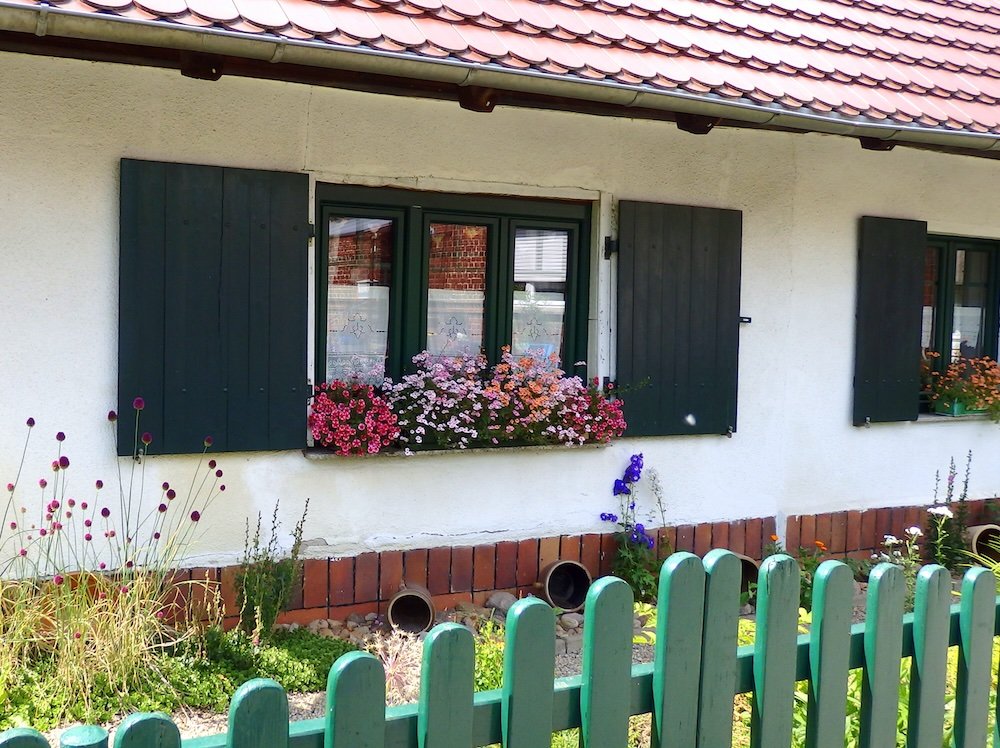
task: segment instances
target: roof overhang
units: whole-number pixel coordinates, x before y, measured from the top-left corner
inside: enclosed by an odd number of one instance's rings
[[[339,47],[326,43],[109,16],[45,6],[29,6],[0,1],[0,50],[178,68],[202,65],[205,69],[184,72],[195,77],[215,78],[223,74],[265,78],[320,85],[458,100],[465,106],[489,110],[498,104],[578,111],[624,117],[667,119],[692,132],[709,131],[714,124],[788,131],[825,133],[857,138],[870,150],[887,150],[894,144],[1000,159],[1000,135],[864,121],[688,93],[523,70],[373,50]],[[217,71],[211,60],[219,60]]]

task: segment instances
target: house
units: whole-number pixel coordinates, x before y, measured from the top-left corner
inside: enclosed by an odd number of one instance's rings
[[[496,0],[0,0],[0,250],[3,258],[0,471],[15,471],[23,437],[14,426],[33,415],[43,440],[58,428],[68,433],[78,485],[115,473],[115,437],[96,428],[110,406],[127,414],[134,395],[144,395],[143,427],[154,435],[147,485],[190,470],[205,434],[212,434],[229,489],[211,511],[195,562],[219,570],[240,557],[244,519],[281,502],[286,529],[310,497],[308,536],[317,539],[301,605],[309,610],[384,600],[404,577],[430,583],[433,594],[466,596],[496,588],[530,588],[540,566],[558,556],[581,558],[596,571],[609,544],[599,514],[615,506],[610,486],[635,452],[660,474],[676,547],[727,545],[757,556],[772,532],[794,547],[819,537],[837,552],[865,552],[881,534],[917,521],[949,459],[974,451],[969,495],[982,500],[998,492],[1000,430],[984,418],[947,418],[921,411],[920,363],[925,350],[972,352],[996,357],[1000,324],[1000,5],[953,1]],[[543,448],[340,459],[306,449],[309,386],[354,365],[399,374],[416,351],[511,344],[561,350],[578,374],[637,386],[625,398],[630,434],[608,447]],[[548,311],[531,336],[510,321],[530,303]],[[118,448],[127,455],[133,423],[123,416]]]

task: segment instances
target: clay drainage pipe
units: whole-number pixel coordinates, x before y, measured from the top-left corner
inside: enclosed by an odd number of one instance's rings
[[[973,553],[994,561],[1000,561],[1000,526],[993,524],[984,524],[982,525],[975,525],[967,528],[967,538]]]
[[[400,590],[389,601],[386,612],[388,621],[393,628],[415,634],[430,630],[435,620],[435,607],[429,591],[425,587],[404,582]]]
[[[592,580],[590,573],[581,563],[570,560],[558,560],[549,564],[543,569],[535,586],[540,588],[542,598],[552,606],[567,612],[579,611],[584,605]]]

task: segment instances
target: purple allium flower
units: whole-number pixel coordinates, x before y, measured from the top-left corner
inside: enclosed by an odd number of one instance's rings
[[[159,532],[154,532],[153,537],[154,540],[159,540],[161,536],[161,533]]]
[[[56,440],[60,442],[64,441],[66,437],[64,432],[60,431],[55,435]]]
[[[206,436],[203,443],[206,448],[210,447],[213,445],[214,441],[212,436]]]
[[[25,548],[21,548],[19,552],[19,555],[23,557],[27,555],[27,551]]]
[[[7,491],[9,492],[13,492],[15,488],[14,484],[12,483],[8,483],[7,486]]]
[[[69,468],[70,462],[67,456],[64,455],[59,458],[59,463],[60,468],[64,469]]]
[[[223,472],[220,468],[219,470],[216,470],[215,475],[217,478],[221,478],[223,476]]]
[[[81,507],[83,510],[87,510],[88,508],[88,504],[87,502],[83,502],[81,503]]]
[[[196,510],[191,513],[191,519],[193,522],[197,522],[200,520],[201,516],[200,512]]]
[[[59,461],[57,460],[53,460],[51,464],[51,467],[54,472],[57,472],[59,469]]]
[[[108,537],[111,538],[115,538],[116,536],[116,531],[112,529],[108,533]]]
[[[167,504],[163,503],[161,503],[158,507],[158,512],[163,513],[167,511]]]
[[[102,480],[98,479],[95,483],[95,487],[99,490],[103,488],[104,485]]]
[[[102,517],[107,518],[110,516],[110,509],[106,507],[103,507],[100,512]]]
[[[84,536],[85,541],[89,542],[92,541],[92,534],[88,532]]]
[[[133,408],[138,411],[144,410],[145,404],[144,399],[141,397],[136,397],[133,401]]]
[[[144,432],[141,436],[141,441],[144,445],[148,446],[152,442],[153,438],[150,432]]]
[[[106,568],[106,563],[104,562],[100,562],[98,566],[100,570],[105,570]],[[104,594],[102,591],[101,595],[103,598]]]
[[[134,562],[130,560],[128,561],[127,561],[125,565],[127,569],[132,569],[134,566]]]
[[[78,630],[77,632],[74,632],[74,638],[76,639],[80,639],[82,635],[81,634]]]
[[[8,524],[11,530],[15,530],[17,529],[17,525],[16,521],[12,521]]]
[[[92,527],[92,520],[87,518],[84,522],[84,526],[88,528]]]
[[[226,488],[225,484],[221,484],[218,490],[221,492],[226,490]]]
[[[176,497],[176,493],[174,489],[170,489],[166,491],[166,496],[168,500],[172,500]]]
[[[30,428],[34,427],[35,423],[35,419],[31,417],[29,417],[26,422],[26,425]]]
[[[167,491],[170,487],[168,482],[163,482],[162,486],[162,490]]]
[[[120,589],[120,593],[124,594],[128,593],[129,590],[128,586],[123,585]]]
[[[61,575],[57,574],[53,577],[53,581],[56,585],[60,585],[64,582],[64,578]]]
[[[113,423],[117,421],[118,417],[116,411],[110,409],[107,416],[108,421]]]
[[[47,481],[43,478],[39,480],[39,486],[44,489],[47,485]]]
[[[70,508],[73,508],[76,504],[76,503],[75,499],[71,498],[67,500],[67,503]]]
[[[217,465],[216,461],[213,459],[208,462],[208,468],[211,469],[215,469]]]

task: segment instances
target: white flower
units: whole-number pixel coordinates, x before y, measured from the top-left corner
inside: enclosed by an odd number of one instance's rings
[[[927,513],[930,514],[936,515],[950,519],[954,516],[952,511],[946,506],[941,505],[937,506],[933,506],[927,509]]]
[[[923,535],[922,531],[919,527],[915,526],[911,526],[904,531],[913,538],[917,538]]]
[[[883,545],[887,546],[887,547],[901,544],[901,542],[896,536],[889,534],[885,534],[883,540]]]

